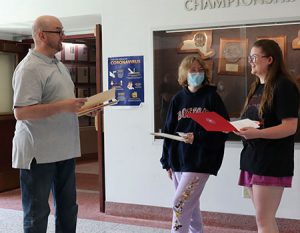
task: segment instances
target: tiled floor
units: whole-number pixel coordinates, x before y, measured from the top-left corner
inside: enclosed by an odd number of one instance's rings
[[[77,228],[77,233],[166,233],[171,232],[167,229],[157,228],[141,226],[132,225],[116,223],[109,222],[103,221],[98,221],[83,219],[78,219]],[[20,211],[4,209],[0,209],[0,232],[11,233],[18,233],[22,232],[22,212]],[[208,233],[255,233],[252,231],[244,231],[232,229],[228,229],[215,227],[205,227],[205,232]],[[47,233],[55,233],[54,224],[54,216],[50,214]]]
[[[122,224],[108,222],[102,221],[98,221],[82,219],[78,219],[77,228],[77,233],[132,233],[154,233],[154,232],[166,233],[169,231],[167,230],[154,228],[137,226]],[[11,233],[18,233],[22,232],[22,212],[14,210],[0,209],[0,232]],[[53,215],[50,215],[49,220],[47,233],[55,233],[54,224],[54,219]]]
[[[140,219],[126,218],[106,215],[99,212],[99,205],[97,205],[99,198],[98,175],[98,166],[97,162],[92,162],[90,163],[82,163],[78,165],[76,169],[77,183],[77,198],[79,206],[78,221],[78,233],[92,233],[96,232],[101,233],[158,233],[165,233],[170,232],[170,222],[151,221]],[[19,189],[6,192],[0,194],[0,232],[11,233],[22,232],[22,218],[20,194],[20,190]],[[255,231],[249,231],[208,226],[205,226],[205,233],[252,233]],[[49,233],[54,232],[53,216],[51,215],[49,219]]]

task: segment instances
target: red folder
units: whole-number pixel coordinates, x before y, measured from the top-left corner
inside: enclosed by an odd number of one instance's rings
[[[205,129],[205,130],[210,131],[225,132],[229,132],[238,131],[233,125],[224,118],[215,112],[204,112],[200,113],[189,113],[186,115],[195,121]]]

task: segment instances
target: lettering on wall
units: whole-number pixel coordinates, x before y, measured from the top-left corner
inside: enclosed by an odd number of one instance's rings
[[[287,3],[296,2],[296,0],[184,0],[184,6],[185,10],[189,11],[204,10],[214,9],[221,8],[229,8],[233,7],[250,6],[268,5],[273,4],[280,4]]]

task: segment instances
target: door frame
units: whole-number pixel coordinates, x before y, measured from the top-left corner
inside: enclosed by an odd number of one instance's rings
[[[105,171],[104,150],[104,146],[103,115],[103,111],[101,111],[97,114],[95,124],[97,132],[98,163],[98,167],[99,175],[98,173],[99,195],[99,202],[100,206],[99,210],[101,213],[105,213]],[[102,87],[103,82],[102,59],[102,27],[100,24],[96,24],[94,34],[74,35],[66,36],[65,39],[71,39],[88,38],[95,37],[96,39],[96,89],[97,93],[103,92],[103,85]]]
[[[104,138],[103,115],[103,111],[101,111],[97,114],[97,118],[96,122],[97,126],[98,153],[98,157],[99,179],[99,185],[100,189],[99,194],[100,212],[104,213],[105,211],[105,171],[104,148]],[[103,74],[102,65],[103,67],[102,58],[103,60],[102,53],[102,27],[99,23],[98,25],[97,23],[95,32],[96,40],[96,83],[97,93],[99,93],[103,91]]]

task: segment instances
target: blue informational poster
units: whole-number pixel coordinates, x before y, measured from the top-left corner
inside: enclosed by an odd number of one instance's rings
[[[116,98],[119,102],[115,106],[139,106],[144,100],[144,63],[143,56],[128,56],[124,57],[114,57],[108,58],[108,87],[110,90],[114,86],[116,89]]]

